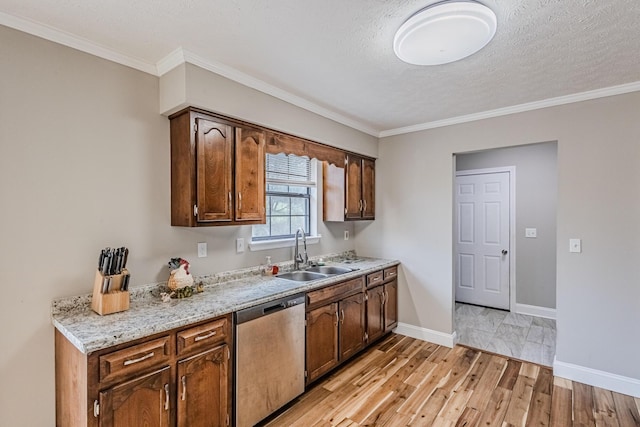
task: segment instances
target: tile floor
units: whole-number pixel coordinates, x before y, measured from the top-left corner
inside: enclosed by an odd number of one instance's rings
[[[458,343],[504,355],[548,366],[552,366],[555,353],[556,329],[555,320],[513,313],[501,310],[459,303],[456,302],[455,321]]]

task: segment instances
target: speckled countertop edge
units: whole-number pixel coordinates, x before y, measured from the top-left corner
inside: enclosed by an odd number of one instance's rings
[[[163,303],[158,295],[164,288],[165,284],[154,284],[131,288],[130,310],[122,312],[101,316],[91,310],[91,294],[58,299],[52,302],[52,323],[70,342],[82,352],[87,354],[116,345],[220,316],[283,297],[305,292],[343,281],[399,264],[400,261],[358,257],[357,262],[345,263],[343,259],[324,256],[325,260],[336,259],[340,261],[330,261],[328,264],[358,269],[348,273],[307,282],[295,282],[275,277],[257,275],[257,267],[221,273],[217,275],[197,277],[195,281],[204,281],[205,291],[185,299],[174,299]],[[283,267],[287,267],[287,263],[279,264]]]

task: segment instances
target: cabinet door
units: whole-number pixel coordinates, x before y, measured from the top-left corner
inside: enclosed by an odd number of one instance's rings
[[[340,330],[340,361],[344,360],[350,357],[364,347],[365,317],[364,295],[360,293],[344,299],[339,302]]]
[[[137,426],[162,427],[169,426],[170,420],[170,393],[171,369],[167,367],[160,370],[120,384],[100,393],[100,427],[126,427]]]
[[[233,150],[233,127],[202,118],[196,119],[197,127],[196,149],[197,153],[197,203],[198,209],[197,218],[198,222],[221,221],[229,221],[233,220],[232,196]]]
[[[311,382],[337,365],[339,360],[338,351],[338,303],[332,303],[307,312],[306,340],[307,366],[307,383]]]
[[[259,221],[266,222],[265,209],[265,138],[264,131],[250,128],[236,127],[235,157],[236,170],[235,175],[236,197],[236,212],[235,217],[236,221],[247,220]]]
[[[226,426],[229,413],[229,389],[230,385],[229,368],[229,347],[225,344],[178,362],[177,393],[177,427],[205,427]]]
[[[385,302],[384,306],[385,312],[384,320],[385,322],[385,331],[388,331],[397,326],[398,320],[398,308],[397,289],[398,291],[397,278],[392,281],[384,285],[385,290],[385,294],[384,298]]]
[[[348,155],[346,164],[345,187],[345,218],[350,219],[356,219],[361,218],[362,214],[362,160],[359,156]]]
[[[362,198],[363,202],[362,217],[364,219],[375,219],[375,164],[374,160],[364,159],[362,161]]]
[[[384,314],[384,286],[378,286],[367,291],[367,331],[369,342],[373,341],[380,337],[384,332],[385,327]]]

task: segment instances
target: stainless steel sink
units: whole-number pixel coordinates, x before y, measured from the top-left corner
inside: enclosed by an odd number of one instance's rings
[[[283,279],[300,282],[305,282],[324,278],[328,277],[327,274],[322,274],[317,272],[305,271],[293,271],[285,273],[279,274],[276,277]]]
[[[310,267],[305,270],[308,272],[314,272],[331,275],[336,275],[348,273],[354,271],[353,269],[344,267],[332,266],[317,266],[313,267]]]

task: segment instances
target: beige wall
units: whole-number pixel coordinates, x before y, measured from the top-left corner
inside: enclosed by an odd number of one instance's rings
[[[250,238],[250,227],[223,227],[200,229],[170,227],[169,121],[159,111],[159,78],[0,26],[0,185],[2,200],[0,215],[0,255],[2,259],[0,313],[3,346],[0,355],[0,426],[54,426],[54,350],[50,306],[53,298],[90,293],[99,249],[108,246],[128,246],[131,251],[129,266],[132,273],[132,286],[166,280],[168,271],[165,265],[171,256],[181,256],[191,261],[194,274],[205,274],[259,264],[268,253],[276,262],[291,258],[291,249],[235,254],[235,238]],[[354,240],[343,241],[343,228],[354,230],[352,225],[321,225],[322,242],[309,248],[310,255],[354,249]],[[359,133],[304,111],[302,115],[315,135],[340,141],[354,138]],[[377,139],[361,134],[356,139],[366,146],[368,154],[377,153]],[[208,242],[209,257],[197,259],[197,242]],[[276,115],[282,104],[261,100],[261,107]],[[296,119],[296,109],[290,106],[287,111],[292,121]],[[234,105],[233,115],[242,116],[242,107]],[[231,84],[226,93],[233,93],[235,86]]]
[[[160,112],[167,115],[189,105],[241,119],[323,143],[373,157],[378,157],[378,140],[374,137],[297,107],[289,103],[238,83],[191,64],[183,64],[160,77]]]
[[[511,249],[515,255],[516,295],[516,303],[555,309],[556,305],[556,238],[557,194],[557,144],[553,142],[543,143],[457,154],[455,166],[458,171],[465,170],[511,166],[515,166],[515,248]],[[525,228],[537,228],[537,238],[525,238]]]
[[[640,142],[640,92],[590,101],[381,139],[377,167],[377,206],[382,206],[374,223],[355,227],[358,238],[356,248],[359,252],[398,258],[402,261],[400,280],[400,322],[447,333],[452,333],[452,199],[453,153],[549,141],[558,141],[557,280],[557,360],[640,380],[640,340],[636,339],[640,316],[638,305],[640,298],[640,199],[637,192],[640,187]],[[569,238],[582,238],[583,248],[582,254],[568,253]]]

